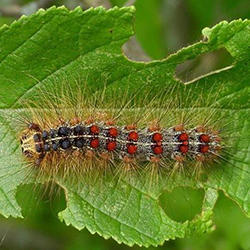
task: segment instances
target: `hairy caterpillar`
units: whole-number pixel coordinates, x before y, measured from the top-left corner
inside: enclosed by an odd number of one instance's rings
[[[92,96],[86,86],[78,85],[76,94],[67,83],[62,87],[55,85],[55,90],[46,91],[39,90],[35,100],[31,103],[28,113],[22,121],[26,128],[21,132],[20,139],[22,150],[25,160],[41,173],[46,173],[50,176],[62,172],[62,176],[69,172],[78,173],[80,179],[81,173],[110,169],[123,172],[127,170],[150,169],[157,167],[158,170],[166,170],[170,173],[179,169],[190,171],[198,176],[205,170],[202,166],[211,165],[221,160],[225,146],[223,139],[223,128],[219,128],[218,124],[222,118],[217,118],[214,110],[204,111],[195,106],[193,110],[179,110],[175,105],[177,99],[168,96],[174,89],[168,90],[162,95],[156,96],[150,101],[146,100],[140,101],[139,92],[132,96],[125,93],[119,99],[119,92],[105,93],[105,87]],[[122,102],[115,104],[105,101],[109,99],[115,99]],[[194,105],[201,104],[201,100],[195,100]]]
[[[210,131],[204,127],[198,127],[187,130],[181,125],[163,129],[155,127],[140,129],[138,131],[134,125],[129,125],[121,127],[114,126],[114,122],[110,121],[94,122],[91,118],[85,122],[81,122],[77,117],[68,122],[62,122],[61,126],[54,128],[50,128],[42,130],[38,124],[31,123],[28,131],[25,131],[21,139],[22,148],[24,155],[28,158],[32,158],[38,166],[44,158],[52,158],[57,151],[59,155],[66,153],[76,155],[77,158],[80,154],[90,156],[96,152],[101,157],[107,158],[122,159],[126,162],[134,160],[159,162],[161,158],[165,157],[174,159],[178,161],[183,161],[186,154],[193,160],[203,161],[208,160],[213,156],[218,154],[220,149],[219,138],[216,132]],[[115,155],[108,154],[112,152]]]

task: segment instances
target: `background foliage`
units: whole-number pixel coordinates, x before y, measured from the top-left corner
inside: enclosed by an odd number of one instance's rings
[[[169,54],[200,39],[201,29],[207,26],[210,27],[222,20],[230,20],[240,18],[250,18],[250,9],[246,0],[235,1],[231,0],[206,0],[201,4],[199,0],[139,0],[133,1],[137,9],[135,26],[137,42],[131,40],[132,46],[128,44],[124,49],[129,56],[134,59],[138,58],[147,60],[164,58]],[[29,186],[22,188],[18,201],[26,205],[24,216],[28,219],[23,221],[19,220],[1,219],[0,226],[0,235],[3,249],[129,249],[123,245],[119,245],[111,239],[107,241],[96,235],[92,236],[86,229],[80,232],[61,223],[57,218],[57,213],[65,208],[64,196],[60,195],[52,202],[46,200],[46,198],[40,199],[39,192],[30,199],[25,198],[29,193]],[[162,248],[169,249],[250,249],[249,235],[250,231],[250,220],[246,218],[235,204],[221,194],[215,209],[215,222],[218,226],[217,230],[210,235],[205,235],[201,237],[166,242]],[[0,19],[0,24],[10,23],[22,14],[29,14],[35,12],[37,8],[63,4],[70,8],[80,5],[85,9],[91,6],[102,4],[108,7],[115,5],[122,6],[124,1],[119,0],[105,1],[90,1],[71,0],[41,1],[23,0],[15,1],[3,0],[0,4],[0,11],[3,15]],[[165,195],[164,201],[172,205],[167,212],[170,217],[178,221],[183,221],[195,215],[201,206],[201,194],[191,189],[181,189]],[[181,67],[176,74],[183,79],[189,79],[196,75],[230,64],[230,56],[223,54],[210,54],[209,57],[199,58],[195,61]],[[134,44],[139,47],[135,51],[131,48]]]

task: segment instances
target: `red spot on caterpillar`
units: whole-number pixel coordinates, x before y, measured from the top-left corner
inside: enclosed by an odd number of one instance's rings
[[[201,145],[199,149],[200,152],[203,153],[207,153],[209,150],[209,145]]]
[[[158,133],[156,133],[152,136],[154,137],[152,138],[154,142],[158,142],[162,140],[163,139],[162,134]]]
[[[128,153],[131,154],[135,154],[137,151],[137,146],[132,144],[129,144],[127,148]]]
[[[187,133],[183,133],[179,135],[178,140],[181,141],[188,141],[189,139],[189,137]]]
[[[163,148],[160,146],[155,146],[153,149],[154,154],[158,155],[163,153]]]
[[[113,137],[117,137],[118,136],[118,132],[117,128],[110,128],[109,131],[109,135]]]
[[[129,133],[128,138],[130,140],[137,141],[138,139],[138,133],[134,131],[133,131]]]
[[[112,141],[108,142],[106,147],[108,151],[112,151],[116,149],[116,142],[115,141]]]
[[[95,125],[93,125],[90,127],[90,131],[94,134],[98,134],[99,132],[99,127]]]
[[[180,152],[185,154],[186,153],[188,152],[189,148],[187,145],[181,145],[179,148]]]
[[[98,139],[94,139],[90,142],[90,146],[93,148],[97,148],[99,145],[99,140]]]
[[[208,143],[210,142],[210,137],[208,135],[204,134],[203,134],[201,135],[200,135],[199,139],[201,142]]]
[[[186,145],[186,146],[190,143],[188,141],[184,141],[183,140],[182,145]]]

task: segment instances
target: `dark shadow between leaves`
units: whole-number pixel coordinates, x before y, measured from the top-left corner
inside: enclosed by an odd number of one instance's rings
[[[164,191],[159,198],[160,202],[161,205],[163,209],[168,216],[175,221],[180,222],[184,222],[188,220],[193,220],[196,215],[201,213],[204,196],[204,190],[200,189],[194,189],[190,187],[175,187],[171,192],[167,191]]]
[[[200,55],[194,59],[185,61],[185,62],[178,65],[177,66],[175,70],[175,78],[186,84],[190,83],[198,78],[211,74],[214,72],[218,71],[225,70],[232,67],[233,59],[233,58],[230,54],[225,48],[222,48],[217,50],[205,53],[204,53]]]

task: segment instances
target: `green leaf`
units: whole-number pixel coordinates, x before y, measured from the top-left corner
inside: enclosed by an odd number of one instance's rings
[[[35,169],[26,166],[23,162],[18,137],[20,132],[13,121],[17,118],[21,103],[34,99],[40,87],[51,89],[56,81],[65,80],[73,85],[74,79],[85,79],[92,91],[100,90],[105,83],[107,91],[129,89],[132,93],[139,90],[146,83],[150,83],[151,92],[149,98],[164,89],[179,85],[178,92],[173,90],[173,95],[191,93],[191,98],[196,100],[202,92],[204,100],[217,96],[215,105],[234,129],[233,133],[238,139],[234,146],[235,153],[216,169],[216,175],[210,175],[207,181],[201,185],[206,191],[201,213],[192,220],[181,223],[170,219],[159,204],[159,196],[164,189],[173,189],[172,185],[160,182],[156,189],[145,189],[143,182],[133,182],[122,180],[118,182],[108,181],[96,182],[93,187],[83,181],[77,190],[71,181],[58,178],[57,183],[64,188],[66,194],[67,208],[59,214],[60,219],[80,230],[86,227],[92,233],[97,233],[106,238],[112,237],[118,242],[122,242],[128,245],[156,246],[169,239],[180,238],[211,231],[215,228],[212,221],[213,208],[217,198],[217,190],[222,189],[225,194],[238,203],[248,216],[250,216],[250,195],[248,191],[250,186],[249,164],[250,158],[248,153],[250,132],[249,127],[250,107],[249,96],[250,22],[239,20],[230,23],[222,22],[211,29],[203,29],[205,40],[183,49],[164,60],[147,63],[141,63],[130,61],[122,55],[121,46],[133,35],[134,7],[107,10],[101,7],[83,12],[80,8],[70,11],[63,7],[57,8],[53,7],[46,11],[41,10],[29,17],[23,17],[9,26],[3,26],[0,30],[0,80],[1,84],[0,101],[0,212],[5,216],[21,217],[21,209],[15,199],[17,187],[22,184],[35,182]],[[176,66],[205,52],[212,51],[224,47],[234,58],[234,66],[197,79],[185,87],[173,76]],[[201,186],[192,181],[181,179],[182,185]],[[193,108],[187,102],[185,109]]]

